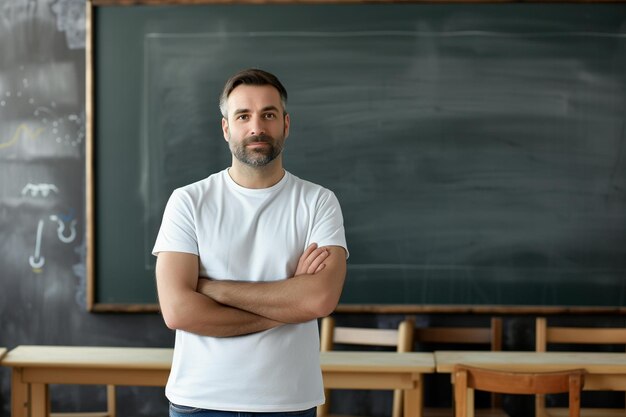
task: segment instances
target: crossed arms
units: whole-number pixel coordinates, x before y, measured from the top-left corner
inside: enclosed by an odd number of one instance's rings
[[[264,282],[221,281],[199,278],[199,261],[196,255],[177,252],[162,252],[158,255],[156,269],[157,288],[161,310],[166,324],[170,329],[178,329],[206,336],[231,337],[262,331],[288,323],[300,323],[329,315],[335,308],[341,294],[346,272],[346,259],[345,250],[338,246],[318,247],[313,244],[301,256],[294,277],[284,280]]]

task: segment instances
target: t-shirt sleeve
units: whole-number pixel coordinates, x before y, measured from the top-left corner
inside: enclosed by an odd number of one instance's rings
[[[343,247],[346,251],[346,258],[348,258],[349,254],[345,236],[343,217],[340,205],[336,197],[333,192],[327,190],[327,193],[323,194],[318,202],[318,206],[316,210],[315,219],[309,244],[314,242],[321,246],[338,246]]]
[[[153,250],[151,254],[156,255],[160,252],[181,252],[199,255],[197,237],[195,225],[195,214],[193,202],[190,196],[180,190],[175,190],[170,197],[164,211],[163,217],[159,232]]]

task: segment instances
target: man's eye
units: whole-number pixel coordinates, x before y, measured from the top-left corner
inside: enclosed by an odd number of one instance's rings
[[[249,119],[249,115],[242,114],[237,117],[237,120],[247,120]]]
[[[272,113],[268,113],[263,116],[267,119],[275,119],[276,117],[276,115]]]

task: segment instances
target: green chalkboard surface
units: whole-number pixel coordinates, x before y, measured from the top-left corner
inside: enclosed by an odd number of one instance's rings
[[[229,165],[230,155],[221,134],[218,96],[225,79],[237,70],[256,65],[280,76],[290,93],[291,135],[285,151],[285,167],[296,175],[333,189],[342,204],[350,253],[348,277],[341,302],[345,304],[604,306],[626,308],[626,6],[622,4],[239,4],[171,6],[102,6],[93,8],[94,131],[93,135],[93,301],[96,306],[151,306],[155,304],[153,244],[167,199],[174,188],[203,178]]]

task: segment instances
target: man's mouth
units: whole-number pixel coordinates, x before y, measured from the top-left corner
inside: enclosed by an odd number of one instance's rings
[[[255,141],[247,144],[246,147],[250,147],[254,148],[259,147],[267,147],[271,145],[267,142],[261,141]]]

